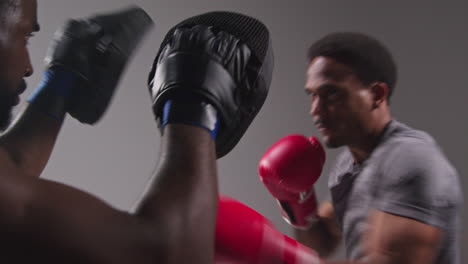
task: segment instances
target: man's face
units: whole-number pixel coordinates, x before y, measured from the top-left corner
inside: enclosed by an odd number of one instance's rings
[[[371,121],[371,112],[373,108],[373,95],[370,86],[363,84],[358,78],[351,68],[332,59],[325,57],[317,57],[312,61],[307,70],[305,87],[306,93],[311,96],[311,106],[310,113],[316,126],[322,135],[325,145],[333,148],[346,145],[348,146],[356,144],[366,136],[367,127]]]
[[[36,0],[16,0],[13,6],[9,7],[1,13],[4,19],[0,23],[0,121],[0,129],[4,129],[8,125],[11,118],[11,111],[13,107],[19,103],[19,95],[25,90],[26,86],[24,78],[30,76],[33,71],[30,59],[27,45],[32,33],[38,31],[37,14],[37,4]]]

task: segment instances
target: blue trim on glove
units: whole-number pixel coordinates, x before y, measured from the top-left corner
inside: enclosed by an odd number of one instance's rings
[[[162,112],[161,121],[160,125],[161,131],[167,124],[185,124],[200,127],[207,130],[210,134],[213,140],[215,140],[219,129],[219,119],[217,112],[214,107],[207,103],[194,101],[190,102],[186,100],[176,101],[172,100],[168,100],[164,105]]]
[[[168,100],[164,105],[162,113],[161,124],[161,129],[163,129],[168,123],[169,125],[169,114],[172,104],[173,101],[172,100]]]
[[[41,83],[30,96],[27,100],[28,102],[32,103],[44,89],[50,89],[55,95],[60,96],[66,98],[70,97],[72,91],[75,85],[77,79],[77,75],[69,70],[63,69],[56,67],[48,70],[43,73],[43,79]]]
[[[38,110],[51,117],[59,121],[63,120],[65,114],[67,109],[68,103],[74,89],[78,86],[79,80],[79,76],[73,72],[59,67],[55,67],[44,72],[42,82],[32,93],[27,100],[30,104],[35,106]]]

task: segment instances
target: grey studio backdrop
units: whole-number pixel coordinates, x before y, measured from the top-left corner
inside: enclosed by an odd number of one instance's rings
[[[391,105],[395,118],[417,128],[425,130],[435,137],[450,160],[458,169],[466,198],[468,182],[465,177],[468,173],[467,153],[468,71],[468,1],[333,1],[234,0],[135,0],[39,0],[38,15],[42,30],[31,40],[30,48],[35,74],[28,79],[29,88],[23,96],[24,100],[40,81],[45,53],[54,31],[69,17],[78,17],[135,4],[142,6],[153,18],[157,24],[133,58],[107,114],[95,127],[83,125],[68,117],[59,137],[51,159],[42,177],[69,184],[93,194],[119,209],[128,210],[133,206],[147,182],[157,162],[160,138],[151,110],[151,104],[146,85],[147,74],[164,35],[173,25],[190,16],[213,10],[225,10],[241,12],[259,18],[268,26],[272,34],[276,64],[269,96],[263,108],[237,147],[218,163],[220,191],[241,201],[270,219],[281,232],[291,235],[289,227],[283,222],[276,204],[259,181],[257,171],[258,161],[267,148],[284,136],[294,133],[318,135],[308,114],[309,102],[303,91],[305,69],[307,65],[305,56],[308,46],[324,34],[334,31],[358,31],[371,34],[385,43],[393,53],[399,67],[399,80]],[[328,169],[339,150],[327,150],[327,161],[323,175],[315,188],[320,200],[329,196],[326,186]],[[462,251],[468,251],[468,239],[466,229],[461,242]],[[468,254],[465,253],[463,264],[468,262]],[[461,221],[467,226],[468,216]],[[335,257],[343,257],[342,249]]]

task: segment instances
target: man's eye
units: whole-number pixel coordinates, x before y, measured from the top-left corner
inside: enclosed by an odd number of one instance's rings
[[[313,92],[308,90],[305,90],[306,95],[313,98],[314,97],[316,96],[316,93]]]
[[[332,89],[328,91],[327,94],[327,99],[332,100],[337,99],[339,96],[339,91],[336,89]]]

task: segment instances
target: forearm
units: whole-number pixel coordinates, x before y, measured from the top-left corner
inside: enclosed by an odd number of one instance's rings
[[[145,193],[136,211],[137,216],[152,219],[157,219],[164,227],[166,252],[173,257],[168,263],[212,263],[214,255],[214,230],[218,200],[216,170],[216,158],[214,142],[208,133],[203,129],[194,126],[178,125],[170,125],[165,128],[162,144],[160,165],[156,172],[158,177],[154,179]],[[188,246],[180,246],[180,241],[186,241]]]
[[[331,255],[336,249],[340,243],[340,235],[331,231],[326,220],[322,218],[318,218],[316,223],[313,224],[309,229],[305,230],[298,229],[294,229],[294,236],[296,240],[305,245],[313,249],[322,257],[327,257]]]
[[[33,105],[27,104],[23,109],[9,128],[0,138],[0,146],[4,148],[10,156],[11,159],[16,165],[26,176],[39,177],[47,163],[49,159],[63,122],[50,117],[40,111],[37,111]]]

